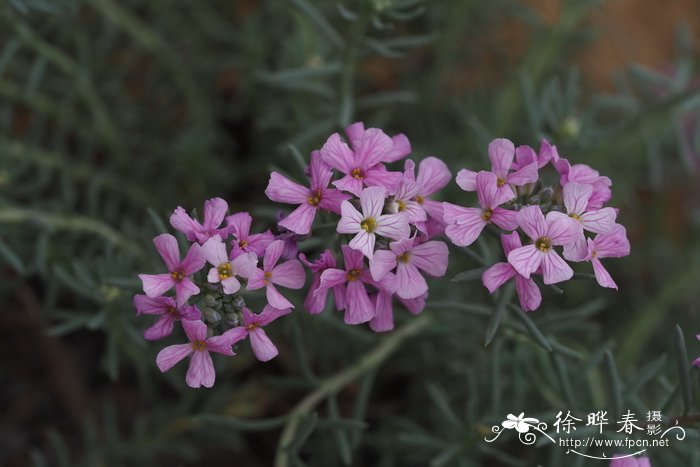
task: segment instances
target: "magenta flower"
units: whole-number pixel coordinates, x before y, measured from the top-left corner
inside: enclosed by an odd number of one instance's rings
[[[361,137],[353,142],[353,150],[343,141],[338,133],[331,135],[320,151],[324,163],[346,175],[342,178],[333,182],[334,186],[339,189],[359,196],[364,186],[376,186],[383,187],[390,193],[394,193],[403,176],[400,172],[388,172],[381,161],[393,150],[393,142],[384,132],[375,128],[370,128],[362,133]]]
[[[588,253],[585,259],[591,262],[597,282],[603,287],[618,289],[618,287],[600,261],[602,258],[613,257],[623,257],[629,255],[630,251],[630,244],[626,234],[626,230],[622,225],[616,224],[610,232],[606,233],[601,233],[592,239],[588,239]]]
[[[375,315],[369,323],[370,328],[375,332],[387,332],[394,329],[393,304],[391,289],[379,289],[379,291],[372,299],[375,306]],[[425,306],[425,301],[428,294],[426,293],[419,297],[412,299],[404,299],[397,297],[399,301],[411,314],[416,315],[422,312]],[[389,285],[393,278],[389,277]],[[390,272],[388,276],[394,276]]]
[[[219,336],[207,338],[207,326],[201,320],[181,321],[184,330],[190,342],[186,344],[173,345],[166,347],[159,352],[156,359],[157,365],[161,372],[167,371],[186,357],[191,356],[189,367],[186,376],[186,382],[189,387],[196,388],[202,386],[210,388],[215,384],[215,370],[209,352],[214,352],[229,356],[235,355],[231,346],[236,343],[238,336],[230,330]]]
[[[443,223],[443,215],[442,202],[430,199],[431,196],[443,188],[450,182],[452,175],[444,162],[435,157],[429,157],[422,160],[418,167],[418,173],[416,177],[415,172],[415,163],[410,160],[406,161],[405,166],[404,177],[417,183],[418,191],[414,198],[417,203],[422,207],[431,218]],[[417,226],[420,231],[426,232],[427,226],[418,223]]]
[[[195,306],[189,305],[178,306],[173,298],[164,296],[151,298],[145,295],[134,295],[133,301],[137,311],[137,315],[146,314],[161,316],[155,323],[144,332],[144,337],[148,340],[156,340],[171,334],[174,326],[174,321],[185,320],[200,320],[200,312]]]
[[[197,220],[191,218],[183,208],[178,206],[170,217],[170,224],[177,230],[185,234],[189,241],[198,241],[201,245],[212,236],[217,235],[224,239],[228,237],[227,228],[219,228],[228,209],[228,204],[222,198],[213,198],[206,201],[204,205],[204,222],[200,224]]]
[[[320,283],[315,293],[317,295],[323,293],[332,287],[345,286],[344,306],[345,310],[344,320],[346,324],[360,324],[371,320],[375,314],[375,305],[370,299],[365,284],[376,286],[377,282],[373,280],[370,273],[364,266],[364,257],[362,253],[353,249],[347,245],[341,245],[344,259],[344,269],[330,268],[323,271],[320,278]]]
[[[373,253],[377,234],[396,240],[408,238],[410,234],[410,229],[407,216],[405,212],[382,215],[386,194],[385,187],[370,187],[363,190],[360,194],[361,213],[348,201],[344,201],[341,205],[342,216],[337,227],[337,232],[343,234],[357,234],[348,244],[352,248],[360,251],[371,260]]]
[[[651,467],[650,461],[648,457],[632,457],[634,456],[616,454],[611,461],[609,467]]]
[[[517,220],[519,225],[528,237],[534,240],[532,244],[513,249],[507,254],[508,261],[518,273],[527,278],[541,266],[544,284],[553,284],[570,279],[573,275],[573,270],[559,255],[552,247],[573,243],[578,237],[580,227],[576,221],[561,212],[549,212],[546,217],[542,213],[539,206],[528,206],[518,212]]]
[[[444,221],[447,225],[445,233],[456,246],[470,246],[478,237],[487,224],[493,223],[505,230],[515,230],[518,225],[516,220],[517,212],[498,207],[499,203],[499,197],[495,174],[481,170],[477,175],[476,180],[478,197],[481,208],[467,208],[446,202],[443,203]]]
[[[215,236],[206,241],[202,247],[206,260],[213,266],[210,270],[207,277],[209,283],[221,283],[224,294],[234,294],[240,290],[241,285],[236,276],[247,278],[251,275],[256,268],[257,262],[257,256],[253,253],[243,253],[231,260],[226,251],[226,247],[221,238]]]
[[[415,200],[419,192],[419,185],[414,181],[404,176],[387,208],[392,213],[406,212],[408,219],[409,224],[425,223],[427,220],[427,214],[422,205]]]
[[[612,195],[611,187],[612,183],[608,177],[600,176],[599,172],[584,164],[579,164],[571,165],[565,158],[560,158],[555,164],[555,168],[561,174],[560,181],[561,185],[565,186],[570,183],[578,183],[592,185],[592,193],[588,201],[587,210],[601,209],[605,203],[611,199]]]
[[[617,216],[617,211],[613,208],[609,207],[592,210],[587,209],[589,200],[593,192],[593,186],[591,185],[572,182],[563,186],[563,200],[569,216],[578,221],[583,229],[578,237],[577,241],[570,245],[564,246],[564,256],[567,260],[574,261],[581,261],[587,254],[586,238],[582,231],[585,230],[595,233],[606,233],[611,231],[615,225],[615,221]]]
[[[317,314],[321,312],[325,309],[327,301],[328,289],[325,289],[316,293],[319,287],[322,273],[327,269],[338,267],[333,253],[329,250],[325,250],[319,257],[319,259],[313,262],[309,262],[303,253],[298,254],[301,262],[311,269],[312,273],[312,281],[308,292],[304,302],[304,306],[307,311],[312,314]],[[332,288],[335,303],[338,310],[344,309],[344,298],[345,290],[344,285],[339,285]]]
[[[377,250],[370,262],[370,270],[374,281],[381,281],[387,274],[395,269],[396,283],[395,292],[400,298],[411,299],[419,297],[428,292],[428,286],[420,271],[422,271],[433,277],[440,277],[445,274],[448,262],[448,247],[444,242],[436,241],[431,241],[424,243],[417,243],[415,237],[392,242],[389,246],[390,250]]]
[[[252,218],[250,214],[246,212],[240,212],[226,217],[226,221],[231,233],[236,237],[233,243],[234,250],[230,256],[235,257],[239,255],[243,252],[250,252],[255,253],[257,257],[262,257],[267,247],[275,238],[273,234],[268,230],[259,234],[250,235],[250,230],[252,223]]]
[[[496,204],[499,205],[516,197],[516,194],[511,185],[520,186],[530,183],[534,183],[538,177],[538,163],[535,161],[519,169],[514,172],[510,172],[513,165],[515,154],[515,149],[514,145],[509,139],[499,138],[494,140],[489,144],[488,151],[492,166],[492,172],[496,175],[495,182],[497,189],[495,197]],[[457,184],[465,191],[473,191],[477,190],[477,173],[466,169],[463,169],[458,172],[456,179]]]
[[[411,153],[411,146],[407,137],[403,134],[398,134],[391,137],[392,143],[391,149],[385,152],[381,159],[382,162],[388,163],[397,161],[405,157]],[[357,147],[361,144],[366,132],[363,122],[356,122],[346,127],[345,131],[353,147]]]
[[[267,362],[279,354],[277,347],[271,341],[265,332],[263,327],[269,324],[280,317],[290,313],[291,309],[280,310],[268,305],[267,305],[259,315],[252,312],[247,308],[243,308],[243,326],[236,327],[227,332],[233,336],[236,342],[246,337],[250,337],[250,341],[253,352],[258,361]]]
[[[559,156],[556,147],[550,144],[546,139],[542,139],[539,153],[535,153],[534,149],[526,145],[518,146],[515,150],[515,160],[512,165],[511,169],[516,171],[533,163],[533,162],[537,162],[538,169],[542,168],[551,161],[555,162],[559,160]]]
[[[527,278],[517,272],[517,271],[509,262],[501,262],[495,264],[487,269],[482,276],[482,283],[489,291],[492,294],[506,282],[515,276],[515,285],[521,307],[525,311],[529,311],[536,310],[541,305],[541,293],[537,285],[532,278]],[[509,234],[505,234],[501,235],[501,241],[506,258],[512,250],[522,247],[520,235],[517,231]]]
[[[309,234],[317,209],[325,209],[340,215],[340,206],[342,202],[350,198],[350,196],[342,193],[338,190],[327,188],[332,176],[331,168],[324,164],[318,151],[314,151],[311,155],[311,159],[309,167],[310,187],[308,188],[294,182],[276,172],[271,173],[269,182],[265,192],[269,199],[277,202],[300,205],[280,222],[279,225],[297,234],[304,235]]]
[[[249,278],[246,290],[256,290],[266,286],[266,295],[268,303],[273,307],[281,310],[291,308],[295,306],[285,298],[275,287],[275,284],[286,288],[295,289],[299,289],[303,287],[306,276],[302,264],[296,259],[277,264],[280,258],[284,248],[284,241],[280,240],[275,240],[266,249],[263,260],[263,269],[255,268]]]
[[[152,239],[156,247],[170,273],[153,275],[140,273],[139,277],[142,281],[144,291],[149,298],[157,297],[162,295],[174,286],[176,293],[178,305],[182,305],[193,295],[198,294],[200,290],[191,280],[189,276],[203,268],[206,261],[199,244],[193,244],[188,251],[184,260],[180,261],[179,247],[176,238],[169,234],[162,234]]]

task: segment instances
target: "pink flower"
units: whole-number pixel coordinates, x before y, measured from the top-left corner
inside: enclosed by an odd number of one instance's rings
[[[523,168],[537,161],[538,170],[542,168],[550,161],[554,163],[559,160],[559,156],[556,147],[552,145],[545,139],[543,139],[538,154],[531,147],[526,145],[518,146],[515,150],[515,161],[510,169],[517,170]]]
[[[196,388],[202,386],[211,388],[215,381],[215,372],[212,360],[209,352],[214,352],[229,356],[235,355],[231,347],[236,341],[236,335],[230,330],[220,336],[206,338],[208,326],[199,320],[182,320],[182,326],[190,342],[186,344],[172,345],[161,350],[157,356],[156,363],[161,372],[167,371],[186,357],[192,355],[186,377],[186,382],[189,387]]]
[[[616,224],[610,232],[598,234],[594,239],[588,239],[588,254],[585,259],[591,262],[593,267],[594,273],[598,284],[604,287],[617,289],[618,287],[600,261],[601,258],[614,257],[621,257],[629,255],[630,251],[630,244],[626,234],[626,230],[622,225]]]
[[[183,208],[178,206],[170,217],[170,224],[177,230],[185,234],[190,242],[197,240],[201,244],[211,237],[217,235],[224,239],[228,237],[227,228],[219,229],[220,226],[228,209],[228,204],[222,198],[213,198],[206,201],[204,205],[204,223],[200,223],[189,216]]]
[[[324,164],[318,151],[314,151],[311,155],[311,161],[309,166],[310,178],[310,188],[305,187],[290,180],[277,172],[272,172],[265,192],[269,199],[277,202],[300,205],[295,210],[278,223],[279,225],[291,231],[304,236],[309,233],[318,208],[325,209],[340,215],[340,204],[351,197],[328,187],[332,174],[331,168]]]
[[[476,188],[481,208],[467,208],[446,202],[443,203],[444,220],[447,225],[445,233],[452,242],[459,246],[467,246],[472,244],[478,237],[487,224],[493,223],[506,230],[513,230],[517,228],[517,212],[498,207],[499,203],[496,175],[490,172],[481,171],[476,176]]]
[[[617,216],[617,211],[610,207],[593,210],[587,210],[588,202],[593,192],[593,186],[591,185],[572,182],[563,186],[563,200],[569,216],[579,222],[583,229],[595,233],[606,233],[611,231],[615,225],[615,221]],[[566,245],[564,249],[564,256],[567,260],[574,261],[581,261],[587,254],[586,239],[582,230],[576,242],[570,245]]]
[[[266,295],[268,303],[273,307],[279,309],[283,309],[294,308],[294,305],[285,298],[275,287],[275,284],[286,288],[295,289],[299,289],[303,287],[306,276],[302,265],[296,258],[277,265],[284,248],[284,241],[280,240],[276,240],[269,245],[265,252],[263,260],[263,269],[255,268],[249,278],[246,290],[256,290],[266,286]]]
[[[393,307],[392,294],[390,289],[380,289],[376,295],[372,299],[375,304],[375,315],[369,323],[370,328],[375,332],[387,332],[394,329]],[[398,297],[399,302],[413,315],[419,314],[424,308],[426,299],[428,294],[426,293],[419,297],[412,299],[403,299]]]
[[[493,265],[485,271],[482,276],[482,283],[489,291],[492,294],[507,281],[515,277],[516,285],[515,285],[521,307],[525,311],[529,311],[536,310],[541,305],[541,292],[533,279],[524,277],[509,263],[505,262],[501,262]],[[506,257],[513,250],[522,246],[519,232],[511,232],[513,233],[501,235],[502,244]]]
[[[557,171],[561,174],[560,181],[561,185],[564,186],[569,183],[578,183],[592,185],[592,193],[588,201],[587,208],[589,210],[598,209],[602,208],[605,203],[611,199],[612,195],[611,187],[612,183],[608,177],[600,176],[599,172],[584,164],[576,164],[572,166],[566,159],[560,158],[555,164]]]
[[[537,169],[539,164],[534,161],[514,172],[510,172],[515,156],[515,148],[513,143],[509,139],[500,138],[494,140],[489,144],[488,151],[492,166],[492,171],[496,176],[495,182],[497,189],[495,197],[496,204],[499,205],[516,197],[516,194],[511,186],[521,186],[526,184],[535,182],[538,177]],[[475,191],[477,188],[477,173],[463,168],[457,175],[456,180],[457,184],[465,191]]]
[[[337,227],[337,232],[343,234],[357,234],[348,244],[352,248],[360,251],[371,260],[374,250],[376,234],[397,240],[409,237],[410,229],[406,213],[399,213],[382,215],[386,194],[386,190],[382,187],[370,187],[363,190],[360,194],[361,213],[348,201],[344,201],[341,205],[342,216]]]
[[[345,311],[344,320],[346,324],[359,324],[371,320],[375,314],[375,305],[370,299],[365,284],[378,285],[372,278],[369,271],[364,266],[364,258],[361,252],[354,250],[347,245],[341,245],[344,259],[344,269],[328,268],[321,274],[319,287],[314,294],[318,295],[331,288],[345,285],[345,294],[344,301]]]
[[[345,174],[344,178],[334,181],[333,185],[339,189],[359,196],[364,186],[376,186],[383,187],[391,193],[395,191],[402,178],[402,173],[387,171],[381,161],[391,153],[394,146],[392,139],[379,129],[371,128],[363,132],[353,142],[352,151],[337,133],[331,135],[320,151],[324,162],[331,167]]]
[[[559,255],[552,247],[572,243],[577,239],[580,227],[573,219],[560,212],[549,212],[546,217],[542,213],[539,206],[527,206],[518,213],[517,220],[519,225],[528,237],[533,240],[532,244],[513,249],[507,255],[508,261],[518,273],[527,278],[540,267],[543,274],[543,280],[545,284],[553,284],[570,279],[573,275],[573,270]]]
[[[280,317],[290,313],[291,309],[280,310],[268,305],[267,305],[260,314],[253,313],[247,308],[243,308],[243,325],[226,332],[232,334],[237,341],[246,337],[250,337],[251,346],[254,354],[259,361],[265,362],[270,360],[278,355],[278,349],[271,341],[265,332],[263,327],[269,324]]]
[[[440,277],[445,274],[448,262],[448,248],[444,242],[434,241],[423,243],[417,243],[415,238],[391,242],[389,250],[377,250],[370,262],[370,270],[374,280],[380,281],[391,271],[396,270],[396,283],[395,292],[400,298],[411,299],[419,297],[428,292],[428,286],[420,271],[422,271],[433,277]]]
[[[390,213],[394,213],[405,212],[408,217],[408,222],[412,224],[424,223],[427,219],[427,213],[419,203],[415,199],[419,191],[419,187],[416,182],[406,177],[404,177],[397,188],[392,200],[387,207]]]
[[[450,172],[445,163],[436,157],[428,157],[421,161],[418,168],[418,175],[415,177],[415,163],[408,159],[405,164],[404,178],[415,181],[417,186],[417,192],[414,197],[416,203],[423,208],[430,217],[440,223],[443,223],[443,212],[442,203],[438,201],[430,199],[431,196],[446,186],[450,181],[452,177]],[[427,233],[429,228],[425,223],[416,222],[416,227],[422,232]]]
[[[316,293],[320,285],[321,275],[326,269],[332,268],[336,268],[337,264],[333,253],[329,250],[325,250],[316,261],[312,262],[307,261],[306,256],[302,253],[299,254],[300,261],[312,270],[312,281],[308,292],[304,302],[304,306],[307,311],[312,314],[318,314],[326,308],[328,289],[325,289]],[[344,309],[344,298],[345,290],[344,285],[339,285],[332,288],[335,303],[338,310]]]
[[[257,262],[257,256],[253,253],[242,253],[231,261],[226,251],[226,247],[220,237],[216,236],[206,241],[202,247],[205,256],[208,262],[214,267],[210,269],[207,278],[209,283],[221,283],[224,294],[233,294],[239,291],[241,285],[236,276],[247,278],[251,275],[256,268]]]
[[[391,137],[392,143],[392,148],[384,153],[381,159],[382,162],[390,163],[402,159],[411,153],[411,146],[407,137],[403,134],[398,134]],[[355,122],[344,129],[353,147],[357,147],[361,144],[366,132],[363,122]]]
[[[144,337],[148,340],[156,340],[171,334],[174,326],[174,322],[182,319],[189,320],[200,320],[200,313],[197,307],[190,305],[178,306],[172,297],[156,297],[152,298],[145,295],[134,295],[133,301],[137,311],[137,315],[146,314],[161,316],[153,325],[144,332]]]
[[[250,252],[255,253],[257,257],[262,257],[267,247],[275,238],[273,234],[268,230],[262,233],[251,235],[250,230],[252,222],[252,218],[250,214],[246,212],[240,212],[226,217],[226,221],[231,233],[235,236],[235,242],[233,242],[234,249],[231,256],[235,257],[244,252]]]
[[[634,456],[615,454],[609,466],[610,467],[651,467],[650,461],[648,457],[632,457]]]
[[[153,239],[157,250],[163,259],[170,273],[153,275],[140,273],[139,277],[142,281],[144,291],[148,297],[159,297],[175,286],[178,306],[184,304],[191,296],[199,293],[200,289],[188,277],[202,268],[206,262],[200,246],[195,243],[189,249],[184,260],[180,261],[179,247],[176,238],[169,234],[161,234]]]

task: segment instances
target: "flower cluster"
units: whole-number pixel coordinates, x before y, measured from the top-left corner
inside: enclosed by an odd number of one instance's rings
[[[477,193],[479,207],[465,207],[446,202],[443,205],[446,236],[457,246],[471,246],[486,228],[500,236],[506,261],[492,265],[483,273],[482,282],[491,294],[509,280],[515,279],[515,285],[522,309],[528,311],[538,309],[541,303],[541,292],[533,277],[540,276],[544,284],[554,284],[571,279],[575,272],[567,262],[590,262],[596,279],[600,286],[617,289],[617,286],[601,262],[603,258],[627,256],[631,250],[625,228],[616,222],[617,212],[615,208],[603,206],[612,198],[611,180],[585,164],[572,164],[558,154],[557,148],[544,140],[538,152],[528,146],[516,147],[508,139],[496,139],[489,144],[488,152],[492,167],[490,171],[475,172],[463,169],[456,175],[456,182],[465,191]],[[549,175],[545,170],[550,167],[554,168]]]
[[[306,281],[305,265],[312,277],[303,306],[309,313],[316,314],[326,309],[331,294],[336,309],[344,312],[344,321],[348,324],[369,323],[371,329],[378,332],[393,330],[393,303],[395,299],[413,314],[421,313],[429,288],[424,276],[437,277],[446,274],[448,251],[446,243],[433,239],[445,231],[442,203],[430,197],[450,182],[451,174],[444,163],[435,157],[425,158],[417,167],[413,161],[406,160],[403,171],[391,171],[386,165],[406,158],[412,149],[404,134],[390,137],[380,130],[355,123],[346,129],[347,143],[338,133],[331,135],[320,150],[312,152],[306,173],[307,181],[303,185],[277,172],[272,172],[265,194],[273,201],[295,206],[291,212],[278,215],[277,230],[251,234],[252,218],[246,211],[228,215],[228,204],[218,197],[206,201],[201,222],[180,206],[171,214],[170,223],[188,242],[183,260],[177,237],[164,233],[154,239],[155,247],[165,263],[166,272],[159,274],[140,274],[144,293],[133,297],[137,313],[155,315],[159,318],[143,335],[150,341],[170,336],[178,320],[189,342],[162,348],[156,359],[157,367],[164,373],[186,357],[191,357],[185,380],[190,387],[211,387],[215,381],[215,371],[210,352],[234,356],[233,346],[248,336],[254,355],[261,361],[268,361],[279,353],[262,328],[291,311],[294,305],[283,289],[302,289]],[[311,233],[329,246],[314,259],[299,251],[301,242],[309,238]],[[262,289],[265,297],[259,314],[251,311],[245,301],[262,300]],[[323,235],[326,225],[333,229]]]

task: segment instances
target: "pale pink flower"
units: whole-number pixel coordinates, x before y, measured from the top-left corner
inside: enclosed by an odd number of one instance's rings
[[[374,280],[381,281],[390,272],[395,270],[396,282],[395,292],[400,298],[411,299],[424,295],[429,289],[421,271],[432,277],[440,277],[445,274],[448,263],[448,247],[444,242],[436,241],[431,241],[424,243],[418,243],[415,238],[405,239],[390,243],[389,250],[377,250],[370,262],[370,270]]]
[[[215,371],[211,357],[209,353],[214,352],[229,356],[235,355],[231,347],[241,338],[230,330],[219,336],[207,338],[207,326],[201,320],[184,320],[180,322],[190,342],[186,344],[173,345],[166,347],[159,352],[156,359],[157,365],[161,372],[167,371],[188,356],[192,356],[186,376],[186,382],[189,387],[196,388],[202,386],[210,388],[215,384]]]
[[[394,214],[382,214],[386,196],[386,190],[382,187],[370,187],[364,189],[360,194],[361,213],[348,201],[344,201],[341,206],[342,216],[337,227],[337,232],[343,234],[357,234],[348,244],[352,248],[360,251],[371,260],[374,250],[376,234],[395,240],[408,238],[410,234],[410,229],[406,213],[402,212]]]
[[[280,317],[290,313],[292,310],[288,308],[283,310],[277,309],[268,304],[259,315],[252,312],[247,308],[243,308],[243,326],[236,327],[227,332],[234,336],[235,342],[249,336],[252,349],[254,354],[259,361],[265,362],[270,360],[279,354],[277,347],[272,342],[262,328]]]
[[[630,244],[626,234],[626,230],[622,225],[616,224],[610,232],[606,233],[601,233],[592,239],[588,239],[588,253],[585,259],[591,262],[597,282],[603,287],[618,289],[617,285],[602,264],[600,260],[603,258],[614,257],[623,257],[629,255],[630,251]]]
[[[375,304],[375,315],[369,323],[370,328],[375,332],[387,332],[394,329],[393,304],[391,288],[385,288],[379,290],[372,299]],[[419,297],[411,299],[403,299],[397,296],[399,301],[411,314],[416,315],[422,312],[425,306],[425,300],[429,294],[425,293]],[[393,275],[391,272],[389,276]]]
[[[626,455],[616,454],[611,461],[609,467],[651,467],[650,461],[648,457],[637,457]]]
[[[178,206],[170,217],[170,224],[177,230],[185,234],[190,242],[197,240],[201,245],[208,239],[213,236],[218,236],[225,240],[228,236],[228,228],[220,228],[228,208],[226,201],[220,198],[213,198],[206,201],[204,205],[204,221],[201,223],[190,217],[184,209]]]
[[[472,244],[478,237],[487,224],[493,223],[505,230],[513,230],[517,228],[517,212],[498,207],[500,203],[498,196],[498,189],[496,181],[496,175],[490,172],[482,171],[477,174],[476,181],[476,188],[481,208],[467,208],[446,202],[443,203],[444,221],[447,225],[445,233],[452,242],[459,246],[467,246]]]
[[[214,267],[210,269],[207,278],[209,283],[221,283],[224,294],[234,294],[240,290],[241,285],[236,276],[247,278],[251,275],[256,268],[257,262],[257,256],[253,253],[243,253],[233,259],[229,259],[224,242],[217,236],[211,238],[204,243],[202,250],[208,262]]]
[[[492,172],[496,175],[495,182],[497,189],[495,197],[496,204],[499,205],[516,197],[516,193],[511,186],[521,186],[530,183],[534,183],[538,177],[538,163],[535,161],[513,172],[510,171],[512,167],[515,155],[515,149],[514,145],[509,139],[499,138],[494,140],[489,144],[488,151],[492,166]],[[466,169],[463,169],[458,172],[456,179],[457,184],[465,191],[473,191],[477,190],[477,173]]]
[[[452,175],[444,162],[436,157],[429,157],[422,160],[419,165],[417,176],[415,174],[415,163],[411,160],[406,161],[405,165],[404,178],[415,181],[417,186],[417,192],[414,197],[415,202],[431,217],[427,222],[417,222],[416,226],[418,230],[429,235],[429,230],[435,231],[436,230],[444,231],[444,227],[441,229],[428,225],[431,219],[444,226],[443,219],[443,213],[442,202],[437,201],[429,198],[434,194],[443,188],[450,182]]]
[[[153,275],[140,273],[139,277],[142,281],[144,291],[148,297],[157,297],[162,295],[174,286],[178,304],[182,305],[193,295],[198,294],[200,290],[188,277],[203,268],[206,260],[199,244],[192,244],[185,257],[181,262],[178,243],[176,238],[169,234],[161,234],[153,239],[156,248],[164,261],[170,273]]]
[[[556,147],[552,145],[545,139],[542,139],[539,153],[535,153],[534,149],[526,145],[518,146],[515,150],[515,160],[512,165],[511,169],[516,171],[533,163],[533,162],[537,162],[538,169],[542,168],[549,162],[555,163],[559,160],[559,156]]]
[[[262,257],[267,247],[275,238],[270,230],[257,234],[250,234],[250,230],[252,223],[252,216],[247,212],[240,212],[226,217],[226,221],[230,232],[234,235],[235,240],[232,244],[234,249],[231,256],[235,257],[244,252],[250,252],[255,253],[257,257]]]
[[[290,180],[277,172],[272,172],[265,192],[269,199],[278,202],[299,205],[296,209],[279,222],[280,226],[301,235],[307,235],[311,230],[311,226],[315,217],[317,209],[324,209],[340,215],[340,204],[351,197],[335,189],[327,188],[332,176],[332,169],[321,160],[321,155],[317,150],[311,153],[311,159],[309,167],[310,184],[308,188]]]
[[[398,187],[392,199],[387,206],[388,211],[392,213],[406,212],[409,223],[412,224],[424,223],[427,219],[427,214],[423,207],[415,199],[419,192],[419,186],[414,180],[404,177]]]
[[[362,132],[353,143],[353,150],[343,141],[338,133],[331,135],[320,151],[324,162],[331,167],[346,175],[332,184],[339,189],[359,196],[364,186],[376,186],[383,187],[390,193],[394,193],[403,176],[398,172],[388,172],[382,162],[394,148],[394,143],[384,132],[375,128],[371,128]]]
[[[317,314],[321,312],[325,309],[327,301],[328,289],[325,289],[316,293],[320,285],[321,275],[326,269],[337,268],[337,263],[333,253],[329,250],[325,250],[319,257],[319,259],[313,262],[309,262],[303,253],[298,254],[301,262],[311,269],[312,273],[312,281],[308,292],[304,302],[304,306],[307,311],[312,314]],[[336,308],[339,310],[344,310],[344,302],[345,286],[341,284],[332,288]]]
[[[539,206],[528,206],[519,211],[517,217],[518,225],[534,243],[513,249],[508,255],[508,261],[524,278],[529,278],[532,273],[541,268],[544,284],[553,284],[570,279],[573,275],[573,270],[559,255],[552,247],[572,243],[577,239],[580,227],[576,221],[561,212],[549,212],[546,217],[542,213]]]
[[[588,209],[588,201],[592,195],[593,191],[593,185],[571,182],[563,186],[563,200],[568,215],[580,223],[582,229],[578,237],[577,241],[569,245],[565,245],[563,253],[566,259],[572,261],[581,261],[588,254],[586,240],[583,230],[589,231],[595,233],[605,233],[609,232],[614,228],[617,215],[617,211],[613,208],[609,207],[591,210]]]
[[[561,158],[555,163],[555,167],[560,174],[560,185],[565,186],[569,183],[578,183],[592,185],[592,193],[588,201],[587,210],[601,209],[605,203],[611,199],[612,195],[611,187],[612,183],[608,177],[602,176],[595,170],[585,164],[579,164],[571,165],[565,158]]]
[[[500,262],[495,264],[487,269],[482,276],[482,283],[489,291],[492,294],[506,282],[515,277],[515,285],[521,307],[525,311],[529,311],[536,310],[541,305],[541,293],[537,285],[532,278],[527,278],[517,272],[517,271],[510,263],[504,262]],[[504,252],[506,256],[513,250],[522,246],[520,235],[517,231],[509,234],[505,234],[501,235],[501,240]]]
[[[174,322],[182,319],[189,320],[200,319],[200,312],[196,306],[188,305],[178,306],[173,298],[164,296],[151,298],[145,295],[134,295],[133,302],[137,311],[137,315],[146,314],[160,316],[156,322],[144,332],[144,337],[148,340],[156,340],[171,334],[174,326]]]
[[[411,153],[411,147],[410,142],[404,134],[398,134],[391,137],[392,143],[392,147],[382,155],[381,161],[388,163],[397,161],[405,157]],[[363,122],[355,122],[344,129],[353,147],[359,147],[365,135],[366,131]]]
[[[296,259],[277,264],[280,258],[284,248],[284,241],[280,240],[274,240],[267,248],[264,254],[263,261],[263,269],[255,268],[249,278],[246,290],[255,290],[266,287],[266,295],[268,303],[273,307],[278,309],[282,309],[294,308],[294,305],[290,302],[276,289],[275,285],[292,289],[299,289],[303,287],[306,276],[302,264]]]

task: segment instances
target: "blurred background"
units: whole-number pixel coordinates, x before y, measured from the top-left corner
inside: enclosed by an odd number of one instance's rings
[[[1,0],[0,13],[0,466],[271,466],[286,415],[304,397],[338,371],[356,366],[365,353],[393,337],[342,324],[342,317],[329,311],[315,318],[298,311],[270,328],[281,356],[260,365],[246,348],[235,359],[217,360],[217,384],[212,390],[191,390],[184,385],[184,364],[162,375],[153,363],[163,343],[147,343],[140,335],[151,321],[136,318],[131,297],[141,289],[136,273],[157,271],[161,263],[151,245],[152,237],[167,230],[167,218],[176,206],[199,210],[207,197],[222,196],[234,211],[251,210],[260,228],[272,224],[277,208],[263,194],[272,167],[300,176],[291,149],[306,155],[347,124],[356,120],[410,137],[414,161],[435,154],[452,168],[487,169],[487,143],[496,136],[537,147],[544,136],[573,162],[589,164],[613,180],[613,201],[632,243],[631,256],[606,262],[621,291],[600,288],[593,280],[574,281],[543,291],[544,306],[526,316],[516,308],[499,314],[500,326],[492,318],[499,303],[477,281],[449,282],[456,273],[480,267],[474,255],[453,247],[447,277],[432,281],[427,310],[433,323],[417,335],[398,339],[395,351],[321,401],[313,415],[303,417],[289,450],[289,465],[473,466],[606,465],[547,447],[525,447],[512,437],[488,445],[482,439],[511,412],[553,421],[557,411],[618,413],[660,410],[690,427],[686,440],[649,452],[654,466],[700,465],[698,374],[687,364],[700,353],[695,336],[700,330],[700,81],[698,55],[700,5],[696,0],[520,1],[439,0],[289,0],[285,1]],[[490,239],[471,248],[477,255],[497,262],[500,249]],[[442,196],[462,205],[474,201],[451,183]],[[397,327],[417,319],[397,309]],[[485,335],[495,330],[495,338],[485,346]]]

